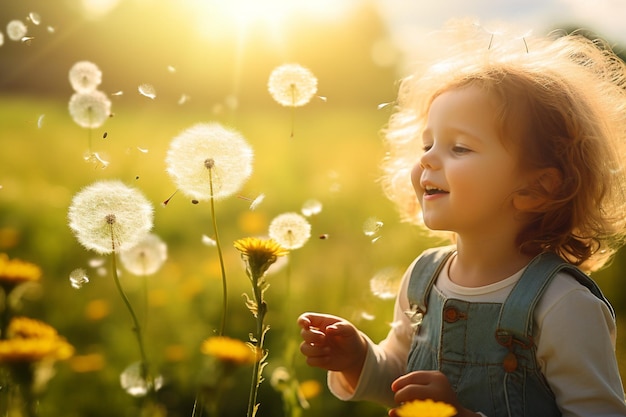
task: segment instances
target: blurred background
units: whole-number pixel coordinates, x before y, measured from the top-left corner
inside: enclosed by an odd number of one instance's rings
[[[323,208],[309,218],[313,234],[305,246],[290,253],[287,266],[272,273],[268,293],[268,364],[259,396],[259,417],[284,415],[284,401],[269,380],[277,367],[288,366],[292,377],[313,387],[304,416],[342,415],[385,416],[384,408],[370,403],[342,403],[326,392],[324,372],[308,368],[292,348],[298,339],[297,315],[310,309],[345,316],[378,341],[386,335],[392,318],[393,299],[376,288],[386,285],[393,290],[408,264],[425,248],[439,243],[414,227],[399,223],[394,207],[383,197],[377,181],[383,151],[379,133],[389,116],[399,80],[419,61],[428,32],[438,29],[448,18],[470,16],[485,21],[511,20],[537,33],[580,28],[607,39],[620,54],[626,41],[626,31],[618,18],[626,14],[626,3],[616,0],[589,2],[582,0],[441,1],[434,4],[405,0],[175,0],[0,0],[0,252],[39,265],[43,271],[42,284],[24,289],[19,306],[21,314],[47,321],[76,348],[75,358],[58,365],[41,398],[40,416],[137,416],[142,402],[120,388],[119,378],[124,369],[139,358],[130,319],[112,281],[108,260],[82,249],[67,226],[67,210],[75,192],[99,179],[118,179],[141,190],[155,206],[155,231],[168,245],[168,259],[160,271],[146,279],[121,270],[121,281],[146,324],[147,353],[166,382],[159,396],[168,416],[190,416],[203,357],[198,349],[203,339],[215,335],[221,312],[220,270],[216,248],[205,243],[213,234],[209,204],[193,204],[179,193],[164,207],[163,203],[176,190],[165,170],[165,154],[172,138],[194,123],[216,121],[240,131],[254,148],[254,173],[238,195],[216,203],[216,216],[224,249],[229,286],[228,335],[246,341],[255,323],[241,296],[250,286],[232,242],[244,236],[266,236],[270,220],[283,212],[299,212],[312,201]],[[72,92],[67,73],[74,63],[85,59],[98,65],[104,75],[100,87],[112,101],[112,117],[91,133],[74,123],[67,109]],[[309,104],[294,110],[279,106],[268,93],[267,80],[274,67],[293,61],[310,69],[318,79],[318,94]],[[594,276],[620,314],[626,306],[626,291],[621,283],[626,257],[620,252],[611,266]],[[243,369],[227,388],[220,416],[245,415],[250,369]],[[27,34],[16,42],[8,37],[6,27],[11,20],[20,20],[27,26]],[[85,268],[90,279],[82,288],[72,288],[68,275],[77,268]],[[109,165],[94,165],[83,160],[90,134],[93,148]],[[623,373],[626,339],[620,336],[618,350]],[[138,89],[146,83],[155,90],[152,99]],[[265,199],[252,210],[249,204],[261,194]],[[147,287],[147,303],[143,298],[144,283]]]

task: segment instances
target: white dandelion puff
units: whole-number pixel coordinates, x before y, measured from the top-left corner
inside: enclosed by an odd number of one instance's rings
[[[69,113],[75,122],[82,127],[91,129],[101,127],[110,116],[111,112],[111,103],[106,94],[98,90],[94,90],[89,92],[76,93],[71,96],[69,103]]]
[[[156,91],[153,85],[145,83],[138,86],[138,92],[142,95],[150,99],[155,99],[156,97]]]
[[[26,25],[20,20],[11,20],[7,25],[6,29],[6,33],[10,40],[17,41],[21,41],[26,35],[28,30]]]
[[[268,82],[268,89],[271,96],[281,105],[291,107],[297,107],[302,106],[308,103],[317,91],[317,79],[310,70],[298,64],[284,64],[274,69],[271,73]]]
[[[102,81],[102,73],[97,65],[89,61],[78,61],[69,69],[69,80],[72,87],[77,93],[95,91]]]
[[[400,280],[402,275],[401,271],[397,268],[393,267],[388,267],[380,270],[370,279],[370,289],[373,295],[384,300],[394,299],[396,296],[399,289]]]
[[[311,235],[311,225],[304,216],[294,212],[280,214],[272,220],[269,226],[269,236],[286,249],[291,250],[301,248],[309,239]]]
[[[93,250],[101,254],[107,254],[121,251],[133,247],[149,233],[153,225],[153,207],[140,191],[115,180],[107,180],[96,182],[84,188],[73,197],[68,213],[69,228],[74,232],[77,239],[86,249]]]
[[[217,200],[225,198],[235,193],[241,188],[252,172],[253,149],[239,132],[224,127],[218,123],[201,123],[188,128],[172,140],[166,156],[167,171],[178,188],[189,197],[201,201],[213,199]]]
[[[153,233],[149,233],[137,244],[130,248],[120,252],[120,260],[125,269],[131,273],[138,276],[147,276],[156,273],[162,266],[167,259],[167,246],[159,236]]]

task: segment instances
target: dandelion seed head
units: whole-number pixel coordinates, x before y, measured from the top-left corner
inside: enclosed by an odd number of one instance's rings
[[[98,66],[94,63],[89,61],[78,61],[70,68],[69,75],[69,80],[72,87],[75,91],[80,93],[84,92],[87,93],[96,90],[102,81],[102,73]]]
[[[188,128],[172,140],[166,156],[167,171],[177,187],[187,196],[200,201],[223,199],[235,193],[241,188],[252,172],[253,150],[241,134],[234,130],[228,129],[217,123],[201,123]]]
[[[396,297],[399,287],[400,280],[402,272],[397,268],[393,267],[388,267],[380,270],[370,279],[370,289],[373,295],[384,300],[394,299]]]
[[[147,276],[156,273],[163,265],[167,258],[167,246],[159,236],[153,233],[149,233],[133,247],[120,252],[120,260],[125,269],[137,276]]]
[[[101,254],[106,254],[116,251],[122,251],[132,247],[140,242],[151,229],[153,224],[153,207],[140,191],[115,180],[105,180],[96,182],[84,188],[73,197],[68,213],[69,226],[74,233],[77,239],[86,249],[93,250]]]
[[[146,97],[151,99],[155,99],[156,97],[156,91],[153,85],[145,83],[138,86],[138,92],[142,95]]]
[[[89,92],[75,93],[71,96],[69,103],[69,112],[74,121],[80,126],[86,128],[100,128],[111,114],[111,103],[106,94],[98,90],[94,90]]]
[[[284,64],[274,69],[271,73],[268,82],[268,89],[271,96],[281,105],[291,107],[297,107],[302,106],[308,103],[317,91],[317,79],[310,70],[298,64]]]
[[[301,209],[302,214],[307,217],[321,213],[323,205],[320,201],[314,199],[310,199],[310,200],[305,201]]]
[[[6,29],[6,33],[10,40],[15,41],[21,41],[23,37],[27,35],[27,26],[20,20],[11,20],[7,25]]]
[[[289,212],[276,216],[271,222],[269,226],[269,236],[276,241],[283,247],[289,250],[301,248],[309,239],[311,235],[311,225],[304,216],[294,212]]]
[[[82,288],[85,284],[89,282],[89,279],[86,272],[83,268],[75,268],[70,274],[69,278],[70,284],[73,288],[78,289]]]
[[[143,367],[141,362],[134,362],[125,369],[120,376],[120,385],[128,394],[134,397],[143,397],[152,389],[157,392],[163,385],[163,378],[160,374],[148,381],[144,378],[142,370]]]

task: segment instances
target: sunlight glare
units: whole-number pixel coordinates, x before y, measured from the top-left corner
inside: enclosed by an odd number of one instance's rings
[[[268,30],[273,31],[287,22],[290,17],[305,16],[309,18],[329,20],[343,17],[354,5],[358,4],[358,0],[346,0],[338,2],[334,0],[266,0],[262,2],[255,0],[232,0],[228,1],[210,0],[186,0],[187,6],[199,20],[202,27],[201,31],[226,31],[233,28],[240,30],[246,30],[251,26],[257,24],[264,26]],[[217,23],[219,27],[212,25],[207,25],[207,21]]]

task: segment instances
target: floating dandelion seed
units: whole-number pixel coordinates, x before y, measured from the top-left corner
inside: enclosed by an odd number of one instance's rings
[[[40,129],[42,128],[45,115],[46,114],[42,114],[38,117],[37,124],[38,128]]]
[[[168,72],[173,73],[177,72],[176,71],[176,68],[173,66],[172,65],[168,65],[167,68]]]
[[[317,79],[310,70],[298,64],[285,64],[276,68],[271,72],[268,83],[268,88],[271,95],[279,104],[289,107],[297,107],[302,106],[308,103],[317,91]]]
[[[395,299],[398,291],[401,275],[401,271],[397,268],[390,267],[379,270],[370,280],[370,289],[373,295],[384,300]]]
[[[6,29],[6,33],[10,40],[17,41],[21,41],[24,36],[26,36],[27,30],[27,26],[20,20],[11,20],[7,25]]]
[[[156,91],[154,87],[150,84],[145,83],[140,85],[139,84],[138,91],[139,93],[144,96],[151,99],[155,99],[156,97]]]
[[[150,232],[136,245],[126,250],[120,252],[120,259],[123,266],[131,273],[138,276],[147,276],[156,273],[167,259],[167,246],[160,237]]]
[[[80,243],[86,248],[104,254],[125,250],[132,247],[142,240],[151,229],[153,224],[153,207],[139,190],[129,187],[119,181],[108,180],[96,182],[86,187],[74,196],[68,212],[69,226]]]
[[[38,13],[34,12],[30,12],[28,17],[31,22],[36,25],[39,25],[41,22],[41,17]]]
[[[303,205],[301,209],[302,214],[307,217],[318,214],[322,211],[322,207],[323,207],[322,203],[317,200],[313,199],[311,199],[306,201]]]
[[[123,91],[118,91],[111,94],[113,96],[121,96],[123,95]]]
[[[1,31],[0,33],[0,45],[1,47],[4,43],[4,35]]]
[[[201,241],[204,245],[213,247],[217,246],[217,244],[216,240],[208,236],[203,234],[201,240]]]
[[[89,279],[87,275],[85,270],[81,268],[78,268],[73,270],[70,274],[69,278],[71,286],[76,289],[82,288],[85,284],[89,283]]]
[[[47,26],[47,30],[50,34],[51,32],[51,34],[56,32],[56,29],[55,28],[51,26]]]
[[[69,80],[72,87],[76,92],[83,93],[95,91],[102,81],[102,73],[97,65],[89,61],[79,61],[72,66],[69,72]]]
[[[189,197],[202,201],[213,199],[217,200],[225,198],[237,192],[243,185],[252,172],[253,150],[240,133],[224,127],[218,123],[197,124],[187,129],[172,140],[166,158],[167,171],[178,188]]]
[[[297,213],[290,212],[279,215],[272,220],[269,226],[269,236],[273,239],[277,241],[280,245],[286,249],[291,250],[300,248],[307,242],[311,235],[311,226],[304,216]]]
[[[93,91],[73,94],[69,102],[69,111],[72,118],[79,126],[92,129],[102,126],[111,113],[111,103],[105,93],[94,89]]]
[[[379,232],[383,225],[383,222],[378,219],[375,217],[370,217],[364,222],[363,227],[363,232],[366,236],[371,237],[375,235]]]
[[[250,210],[254,210],[263,202],[265,198],[265,194],[264,193],[260,193],[254,200],[253,199],[249,206]]]
[[[109,166],[109,161],[106,160],[99,155],[99,153],[95,152],[89,152],[85,154],[84,159],[86,162],[90,162],[94,165],[94,169],[100,167],[101,169],[105,169]]]
[[[190,96],[186,94],[182,94],[179,99],[177,103],[178,105],[182,105],[186,103],[190,100]]]

